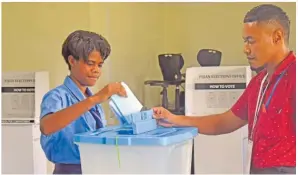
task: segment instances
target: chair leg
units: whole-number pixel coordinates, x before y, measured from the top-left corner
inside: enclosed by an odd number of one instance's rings
[[[175,111],[179,113],[180,113],[180,91],[179,86],[176,86],[175,95]]]
[[[162,106],[167,109],[168,109],[168,101],[167,92],[167,88],[165,87],[163,87],[162,94]]]

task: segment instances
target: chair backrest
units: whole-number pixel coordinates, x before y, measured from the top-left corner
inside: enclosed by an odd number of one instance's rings
[[[160,54],[159,56],[158,54],[159,63],[163,77],[164,81],[171,81],[180,80],[181,78],[181,74],[180,70],[181,70],[184,64],[184,62],[183,58],[181,54]]]
[[[221,58],[222,54],[220,51],[212,49],[203,49],[199,51],[197,55],[197,60],[199,64],[203,67],[208,66],[219,66],[221,62]]]

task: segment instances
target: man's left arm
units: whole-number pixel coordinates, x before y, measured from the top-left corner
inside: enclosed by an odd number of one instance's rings
[[[296,130],[296,83],[295,81],[293,88],[292,87],[291,98],[291,107],[293,112],[292,113],[292,117],[295,130]]]
[[[294,129],[296,132],[296,68],[295,66],[293,72],[292,76],[293,75],[290,80],[291,84],[291,88],[290,101],[290,105],[292,113],[290,114],[293,116],[291,116],[293,123]]]

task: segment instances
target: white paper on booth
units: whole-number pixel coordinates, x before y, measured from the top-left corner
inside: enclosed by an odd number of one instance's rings
[[[192,113],[187,115],[206,115],[219,113],[224,112],[232,106],[236,102],[243,92],[246,87],[247,80],[246,69],[245,67],[236,67],[207,67],[202,67],[199,69],[191,68],[187,70],[188,77],[186,80],[186,93],[188,93],[186,96],[188,102],[186,109],[186,113],[190,112]],[[189,102],[194,102],[190,104]]]
[[[2,120],[6,118],[8,119],[15,118],[22,119],[34,118],[35,114],[34,108],[35,104],[34,93],[35,95],[35,76],[34,72],[11,72],[7,73],[3,73],[2,78]]]

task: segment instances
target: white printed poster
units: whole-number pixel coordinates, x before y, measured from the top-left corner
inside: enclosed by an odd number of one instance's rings
[[[2,123],[34,123],[35,119],[38,118],[40,109],[40,104],[42,97],[49,89],[49,78],[47,72],[4,72],[2,75]]]
[[[214,114],[215,113],[223,112],[231,107],[237,100],[243,92],[251,78],[251,72],[249,67],[240,67],[196,67],[187,69],[186,76],[186,100],[188,104],[186,108],[186,113],[198,115]]]

